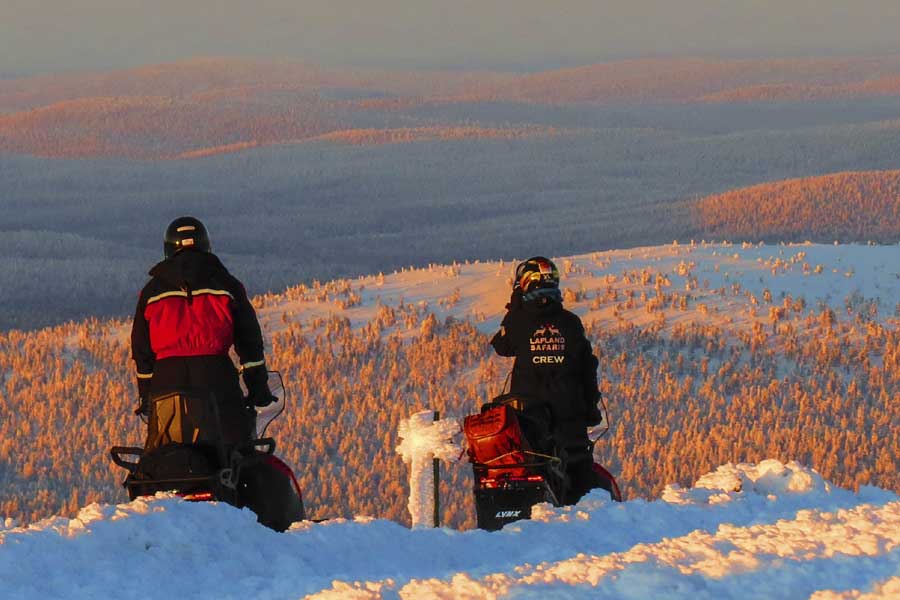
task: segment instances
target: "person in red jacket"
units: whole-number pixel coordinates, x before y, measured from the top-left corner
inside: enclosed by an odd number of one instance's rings
[[[252,437],[253,417],[252,407],[247,406],[238,380],[239,372],[228,354],[233,345],[240,362],[240,370],[249,394],[250,405],[265,406],[275,400],[269,389],[262,335],[256,314],[240,281],[230,274],[221,262],[212,252],[208,233],[204,225],[194,217],[182,217],[173,221],[165,231],[164,247],[165,259],[150,270],[151,279],[141,291],[135,313],[131,335],[132,358],[135,362],[141,404],[136,413],[148,415],[151,399],[171,392],[192,390],[214,393],[226,442],[235,443]]]

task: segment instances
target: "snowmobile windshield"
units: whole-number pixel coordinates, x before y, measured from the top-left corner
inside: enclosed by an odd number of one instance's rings
[[[256,429],[257,439],[264,437],[269,424],[283,412],[286,401],[286,392],[283,380],[280,373],[276,371],[268,371],[268,386],[276,401],[266,406],[257,408],[256,425]]]

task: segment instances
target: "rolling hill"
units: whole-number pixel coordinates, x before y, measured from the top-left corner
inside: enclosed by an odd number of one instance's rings
[[[522,76],[514,81],[503,83],[484,93],[483,99],[524,102],[541,104],[706,103],[783,102],[893,95],[900,93],[900,56],[820,59],[738,59],[729,60],[702,58],[642,59],[578,67]]]
[[[790,240],[835,241],[875,241],[883,243],[895,243],[900,240],[900,170],[883,171],[847,172],[762,184],[735,190],[701,199],[694,206],[695,224],[704,235],[716,239],[759,241]]]
[[[299,141],[343,139],[352,130],[382,129],[386,132],[366,138],[401,143],[419,138],[390,134],[391,130],[429,128],[477,138],[480,128],[529,128],[533,135],[544,122],[520,121],[514,108],[505,108],[506,116],[491,123],[478,122],[482,106],[531,105],[549,108],[582,106],[764,104],[861,100],[900,96],[900,56],[877,57],[764,60],[719,60],[700,58],[643,59],[526,74],[454,71],[398,71],[324,68],[289,61],[209,58],[102,73],[67,74],[0,80],[0,152],[48,157],[160,159],[193,158]],[[454,117],[428,118],[423,113],[451,106],[460,108]]]

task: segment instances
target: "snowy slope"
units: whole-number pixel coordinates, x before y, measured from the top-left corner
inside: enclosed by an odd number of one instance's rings
[[[555,259],[562,272],[562,288],[590,293],[613,289],[620,293],[652,291],[657,274],[665,278],[664,289],[688,295],[692,303],[678,320],[723,322],[712,313],[725,313],[735,325],[751,320],[742,311],[761,303],[767,290],[777,303],[787,295],[804,298],[811,309],[821,304],[843,311],[849,302],[873,301],[879,308],[879,318],[893,317],[900,297],[900,244],[891,246],[798,244],[781,245],[714,243],[695,243],[605,251]],[[271,333],[283,328],[282,315],[287,314],[292,322],[337,314],[360,326],[375,317],[379,305],[395,305],[399,301],[424,305],[441,317],[472,319],[485,334],[496,330],[508,299],[515,262],[478,262],[469,264],[411,269],[379,277],[371,276],[337,282],[319,289],[295,288],[283,294],[268,296],[260,313],[264,325]],[[612,308],[593,309],[589,299],[567,299],[566,305],[586,321],[601,323],[614,321]],[[652,321],[642,305],[624,316],[637,324]],[[695,307],[702,302],[711,310],[699,314]],[[351,295],[358,297],[355,302],[346,303]]]
[[[794,463],[766,461],[757,465],[726,465],[698,480],[692,490],[669,486],[660,500],[612,504],[599,493],[587,496],[577,507],[560,509],[539,505],[535,521],[518,523],[496,533],[442,529],[409,530],[389,521],[368,519],[298,524],[282,535],[257,526],[251,513],[220,504],[190,504],[169,496],[119,505],[90,505],[74,519],[55,518],[24,528],[0,527],[0,598],[494,598],[815,598],[900,598],[900,497],[874,488],[864,488],[857,494],[830,486],[814,472]]]

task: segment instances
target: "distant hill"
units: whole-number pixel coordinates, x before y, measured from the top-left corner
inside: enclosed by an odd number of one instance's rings
[[[374,143],[403,143],[422,139],[417,135],[395,136],[389,130],[430,128],[457,131],[449,139],[461,139],[458,134],[503,126],[526,127],[545,124],[519,118],[510,104],[547,107],[570,106],[619,106],[639,104],[736,104],[786,102],[813,102],[900,96],[900,56],[885,57],[775,60],[720,60],[697,58],[631,60],[527,74],[468,71],[398,71],[351,69],[326,69],[290,61],[208,58],[101,73],[70,73],[0,81],[0,152],[51,157],[119,157],[145,159],[192,158],[314,138],[346,142],[343,131],[388,130],[363,137]],[[479,122],[479,107],[504,105],[489,123]],[[458,112],[429,116],[428,112],[451,106],[461,107]]]
[[[320,135],[338,126],[326,103],[322,103],[315,97],[300,98],[296,95],[297,108],[262,106],[253,102],[235,103],[233,98],[220,102],[173,98],[164,96],[123,96],[83,98],[59,102],[46,107],[0,116],[0,149],[11,152],[22,151],[41,156],[75,158],[97,156],[149,159],[166,158],[201,147],[232,144],[253,140],[260,145],[280,140]]]
[[[415,98],[425,94],[453,95],[467,89],[475,75],[462,73],[391,72],[375,70],[326,70],[295,62],[209,58],[102,73],[69,74],[0,81],[0,152],[59,158],[116,157],[147,159],[189,158],[314,138],[331,133],[357,129],[408,126],[408,121],[379,114],[374,99]],[[476,76],[481,83],[507,79],[494,73],[481,73]],[[394,113],[396,104],[390,103],[387,112]]]
[[[415,97],[430,94],[448,95],[462,92],[476,80],[480,83],[509,81],[513,75],[492,72],[394,71],[371,69],[328,69],[293,61],[208,57],[106,72],[80,72],[0,80],[0,113],[31,109],[66,100],[95,97],[124,96],[136,97],[159,96],[205,100],[221,97],[257,96],[295,90],[320,93],[346,99],[355,97],[351,90],[360,98],[403,96]]]
[[[724,60],[697,58],[631,60],[550,71],[528,75],[475,94],[474,98],[547,104],[592,103],[596,104],[647,103],[717,103],[793,101],[868,97],[900,94],[900,56],[866,58],[804,59],[764,59]]]
[[[697,226],[705,235],[714,239],[785,241],[874,241],[892,243],[900,240],[900,170],[883,171],[847,172],[761,184],[703,198],[694,205],[694,218]]]

